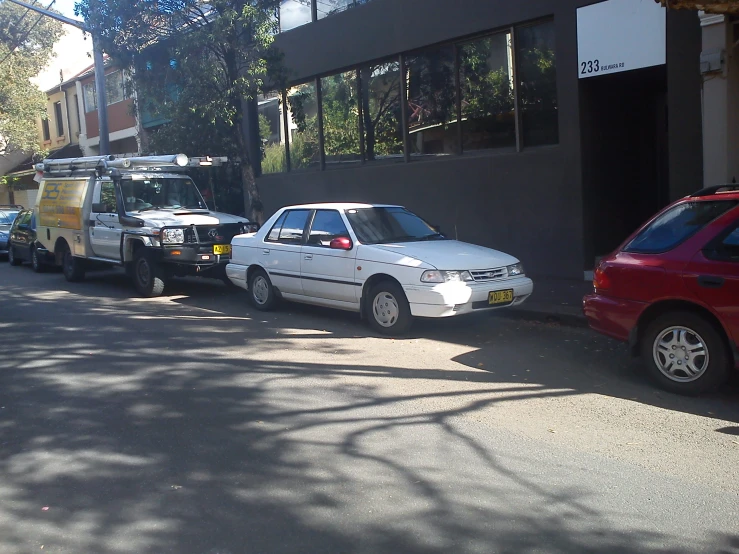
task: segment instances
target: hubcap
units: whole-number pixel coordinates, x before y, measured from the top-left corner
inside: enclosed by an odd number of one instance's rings
[[[147,286],[149,282],[150,278],[150,269],[148,264],[146,260],[140,259],[137,265],[137,276],[142,286]]]
[[[268,301],[269,297],[269,286],[265,278],[261,274],[254,279],[252,286],[252,293],[255,301],[260,305],[264,305]]]
[[[373,312],[375,320],[382,326],[386,328],[392,327],[397,322],[400,311],[398,303],[395,297],[389,292],[383,291],[376,296],[373,302]]]
[[[668,378],[674,381],[683,383],[695,381],[704,374],[709,364],[709,352],[705,342],[700,335],[691,329],[680,326],[674,326],[666,329],[659,334],[655,340],[653,347],[653,358],[659,370]]]

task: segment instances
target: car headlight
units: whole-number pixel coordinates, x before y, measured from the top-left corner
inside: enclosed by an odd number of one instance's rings
[[[524,275],[525,273],[523,265],[520,263],[516,263],[507,267],[508,276],[511,277]]]
[[[184,229],[164,229],[161,234],[161,239],[164,244],[169,244],[184,243]]]
[[[428,283],[459,282],[470,282],[474,280],[468,271],[452,271],[428,270],[421,275],[421,282]]]

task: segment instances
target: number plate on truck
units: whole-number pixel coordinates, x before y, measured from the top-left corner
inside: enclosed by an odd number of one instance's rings
[[[214,245],[213,248],[213,252],[215,255],[230,254],[231,252],[231,245]]]

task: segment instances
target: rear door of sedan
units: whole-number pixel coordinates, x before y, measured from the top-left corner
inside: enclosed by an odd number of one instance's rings
[[[261,245],[261,253],[257,252],[255,261],[267,270],[273,285],[283,293],[287,294],[302,295],[300,270],[301,266],[301,251],[303,244],[303,240],[311,210],[307,209],[287,210],[279,217]]]

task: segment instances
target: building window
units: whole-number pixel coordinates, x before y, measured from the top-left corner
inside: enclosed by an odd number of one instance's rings
[[[507,147],[514,148],[516,144],[516,130],[514,104],[513,59],[511,33],[501,33],[459,45],[462,128],[462,149],[466,151]]]
[[[359,117],[357,91],[357,75],[356,70],[327,77],[321,79],[322,106],[324,137],[324,150],[327,164],[340,164],[360,161]]]
[[[316,0],[317,4],[317,15],[319,19],[368,3],[371,0]]]
[[[523,141],[524,146],[534,146],[554,144],[558,143],[558,112],[556,79],[555,32],[553,20],[538,24],[516,28],[516,51],[518,71],[519,98],[522,122]]]
[[[281,0],[278,13],[278,26],[280,31],[287,31],[305,24],[312,21],[312,13],[311,0]],[[324,0],[318,0],[321,2]]]
[[[42,127],[43,139],[45,142],[51,140],[50,135],[50,131],[49,122],[48,118],[44,118],[43,120],[42,118]]]
[[[408,130],[412,154],[422,155],[437,154],[452,154],[458,151],[456,124],[456,102],[454,48],[448,45],[406,57],[408,101]]]
[[[108,105],[114,104],[123,101],[125,98],[123,71],[116,71],[106,75],[105,79],[106,89],[106,101]]]
[[[318,112],[316,86],[314,81],[296,87],[290,94],[290,104],[292,115],[293,127],[290,148],[290,165],[293,170],[314,167],[320,167],[320,148],[318,134]]]
[[[122,71],[115,71],[105,76],[106,90],[106,101],[108,105],[114,104],[122,101],[128,97],[125,88],[125,80]],[[85,113],[89,113],[97,109],[96,88],[93,80],[83,86],[83,97]]]
[[[283,108],[281,100],[277,94],[271,94],[259,101],[258,105],[260,138],[262,147],[262,159],[261,166],[263,174],[286,172],[286,155],[284,143]]]
[[[56,123],[57,136],[60,137],[64,136],[64,132],[63,115],[61,102],[54,102],[54,111]]]
[[[363,125],[365,156],[367,161],[371,161],[383,159],[402,159],[403,151],[403,129],[401,111],[401,79],[400,64],[395,61],[374,65],[370,65],[360,68],[359,72],[361,87],[362,121]]]
[[[83,85],[83,97],[85,113],[89,113],[93,111],[97,110],[96,97],[96,92],[94,82],[91,82]]]

